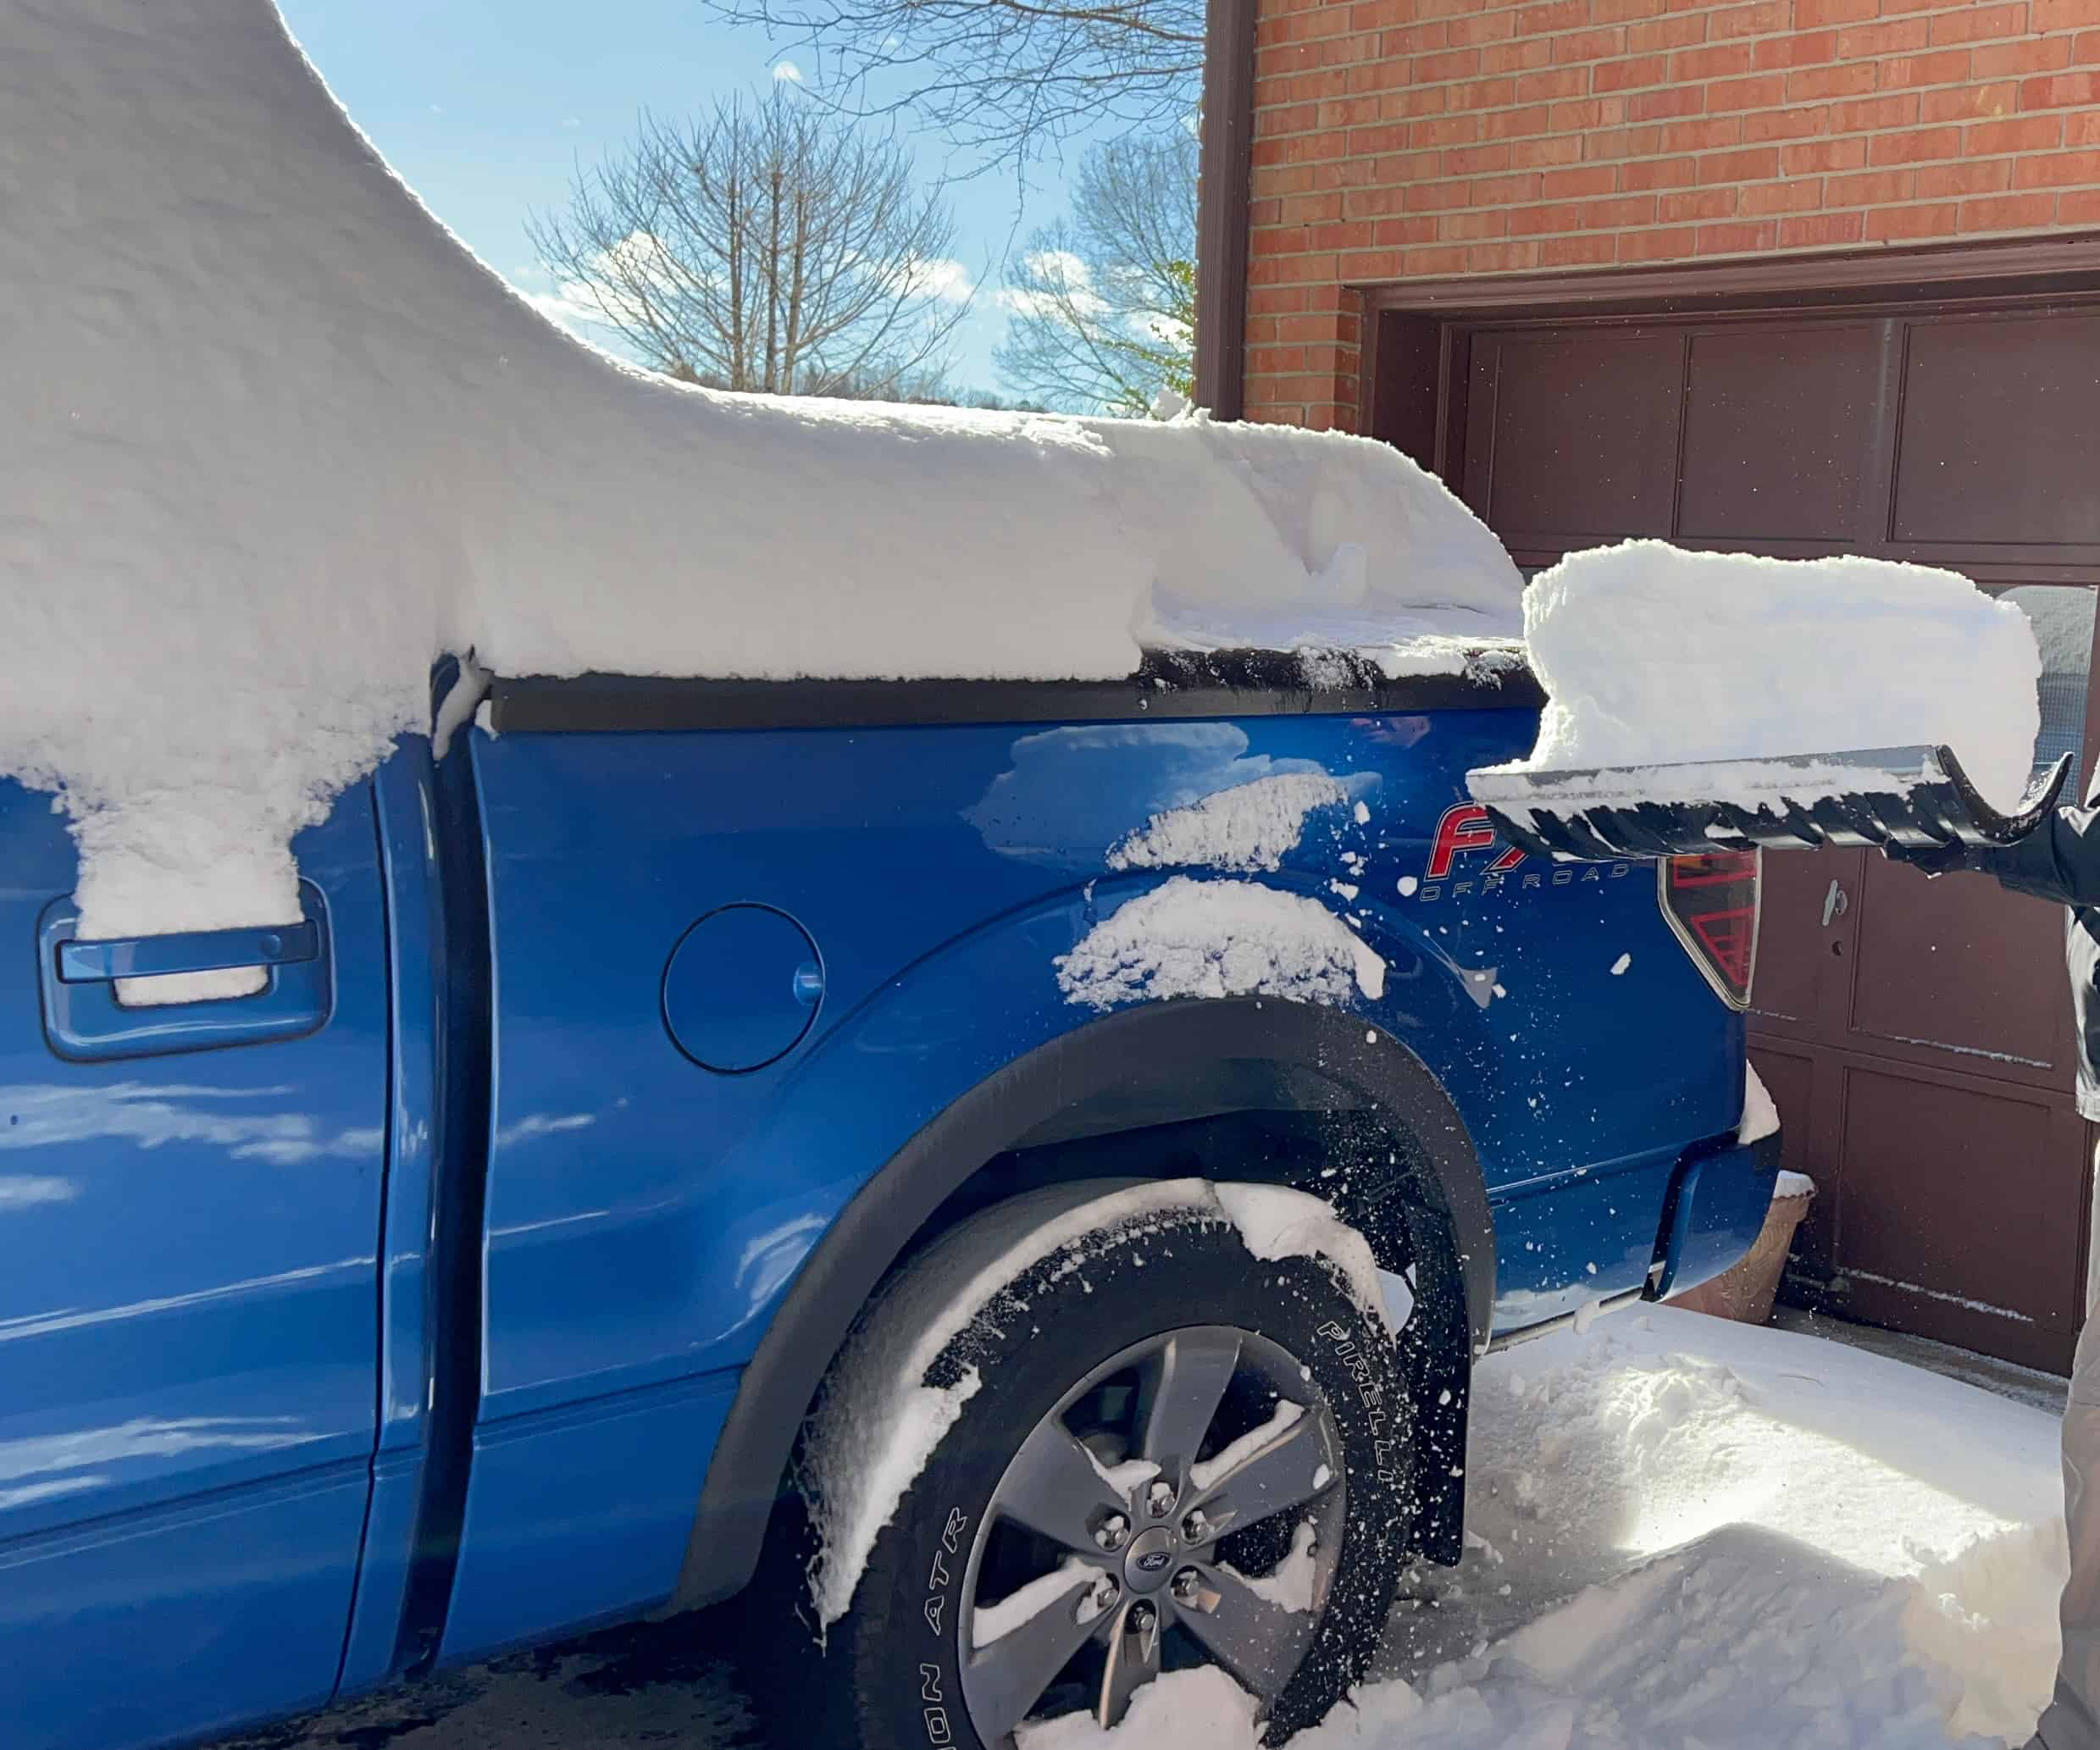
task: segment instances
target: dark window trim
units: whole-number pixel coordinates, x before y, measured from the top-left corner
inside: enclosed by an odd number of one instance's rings
[[[1247,319],[1256,0],[1208,0],[1200,117],[1194,371],[1195,401],[1221,419],[1238,419],[1244,410],[1244,339]]]
[[[490,727],[496,733],[689,731],[1243,717],[1305,714],[1376,715],[1457,709],[1539,709],[1544,695],[1513,650],[1482,652],[1466,673],[1387,678],[1366,660],[1347,652],[1319,655],[1317,683],[1309,683],[1305,661],[1298,655],[1268,651],[1148,652],[1137,674],[1113,681],[684,679],[597,674],[569,678],[498,678],[490,690]]]

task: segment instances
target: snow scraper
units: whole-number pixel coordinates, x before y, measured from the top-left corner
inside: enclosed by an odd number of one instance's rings
[[[1949,747],[1918,745],[1799,756],[1585,769],[1479,768],[1467,773],[1467,786],[1511,843],[1528,851],[1564,859],[1595,861],[1658,857],[1754,847],[1787,850],[1839,846],[2005,845],[2024,838],[2054,807],[2070,771],[2068,754],[2032,785],[2014,812],[2002,812],[1982,798]]]

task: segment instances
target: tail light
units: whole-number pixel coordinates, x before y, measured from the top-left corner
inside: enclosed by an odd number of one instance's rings
[[[1748,1005],[1754,968],[1759,911],[1760,852],[1720,850],[1668,858],[1658,868],[1661,906],[1676,934],[1718,994],[1735,1009]]]

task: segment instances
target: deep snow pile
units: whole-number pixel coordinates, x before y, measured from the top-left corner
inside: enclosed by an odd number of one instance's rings
[[[2017,802],[2030,773],[2038,723],[2036,642],[2026,615],[1948,570],[1849,557],[1806,561],[1686,551],[1658,541],[1639,541],[1574,554],[1533,581],[1524,600],[1525,633],[1533,670],[1550,697],[1528,768],[1562,769],[1800,756],[1942,742],[1952,746],[1985,795],[2002,807]]]
[[[341,114],[266,0],[41,0],[0,8],[0,97],[10,137],[0,264],[9,317],[0,349],[10,413],[0,433],[0,772],[59,792],[80,834],[86,935],[288,921],[297,914],[287,839],[407,728],[427,723],[429,665],[448,649],[513,675],[601,670],[734,676],[1117,677],[1135,667],[1141,643],[1348,641],[1404,665],[1412,636],[1513,634],[1521,580],[1495,539],[1438,483],[1382,444],[1187,418],[1170,426],[712,395],[623,368],[545,322],[442,230]]]
[[[1478,1374],[1468,1474],[1471,1552],[1457,1571],[1419,1570],[1405,1591],[1374,1681],[1293,1750],[1935,1750],[2023,1742],[2047,1694],[2056,1654],[2055,1599],[2065,1564],[2053,1417],[1859,1349],[1665,1308],[1619,1315],[1490,1357]],[[1116,1733],[1072,1716],[1025,1733],[1024,1750],[1252,1750],[1251,1703],[1218,1671],[1172,1674],[1139,1699]]]

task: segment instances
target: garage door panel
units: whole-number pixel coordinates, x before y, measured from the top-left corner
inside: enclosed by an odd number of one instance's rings
[[[1487,521],[1519,545],[1527,535],[1574,546],[1631,535],[1668,536],[1672,525],[1684,339],[1679,333],[1585,331],[1569,335],[1505,334],[1477,348],[1477,368],[1492,380],[1492,416],[1484,430],[1477,418],[1469,432],[1468,501],[1485,507]]]
[[[2006,1097],[1981,1084],[1958,1084],[1890,1070],[1853,1066],[1846,1079],[1837,1265],[1854,1296],[1880,1287],[1990,1317],[2003,1324],[2069,1329],[2079,1299],[2080,1223],[2064,1217],[2077,1206],[2081,1166],[2049,1105]]]
[[[2096,457],[2100,456],[2100,313],[2081,312],[1918,322],[1909,327],[1903,376],[1903,405],[1892,529],[1896,540],[1972,549],[1981,544],[2033,548],[2100,546],[2100,493],[2094,490]]]
[[[1881,324],[1772,329],[1744,327],[1695,335],[1691,342],[1678,534],[1689,540],[1850,541],[1859,534],[1881,368]]]
[[[2067,1045],[2069,997],[2063,958],[2063,913],[2058,906],[2007,894],[1989,877],[1961,873],[1929,881],[1919,872],[1876,856],[1865,859],[1850,1026],[1855,1035],[1946,1049],[1951,1054],[2034,1069],[2058,1068]]]

